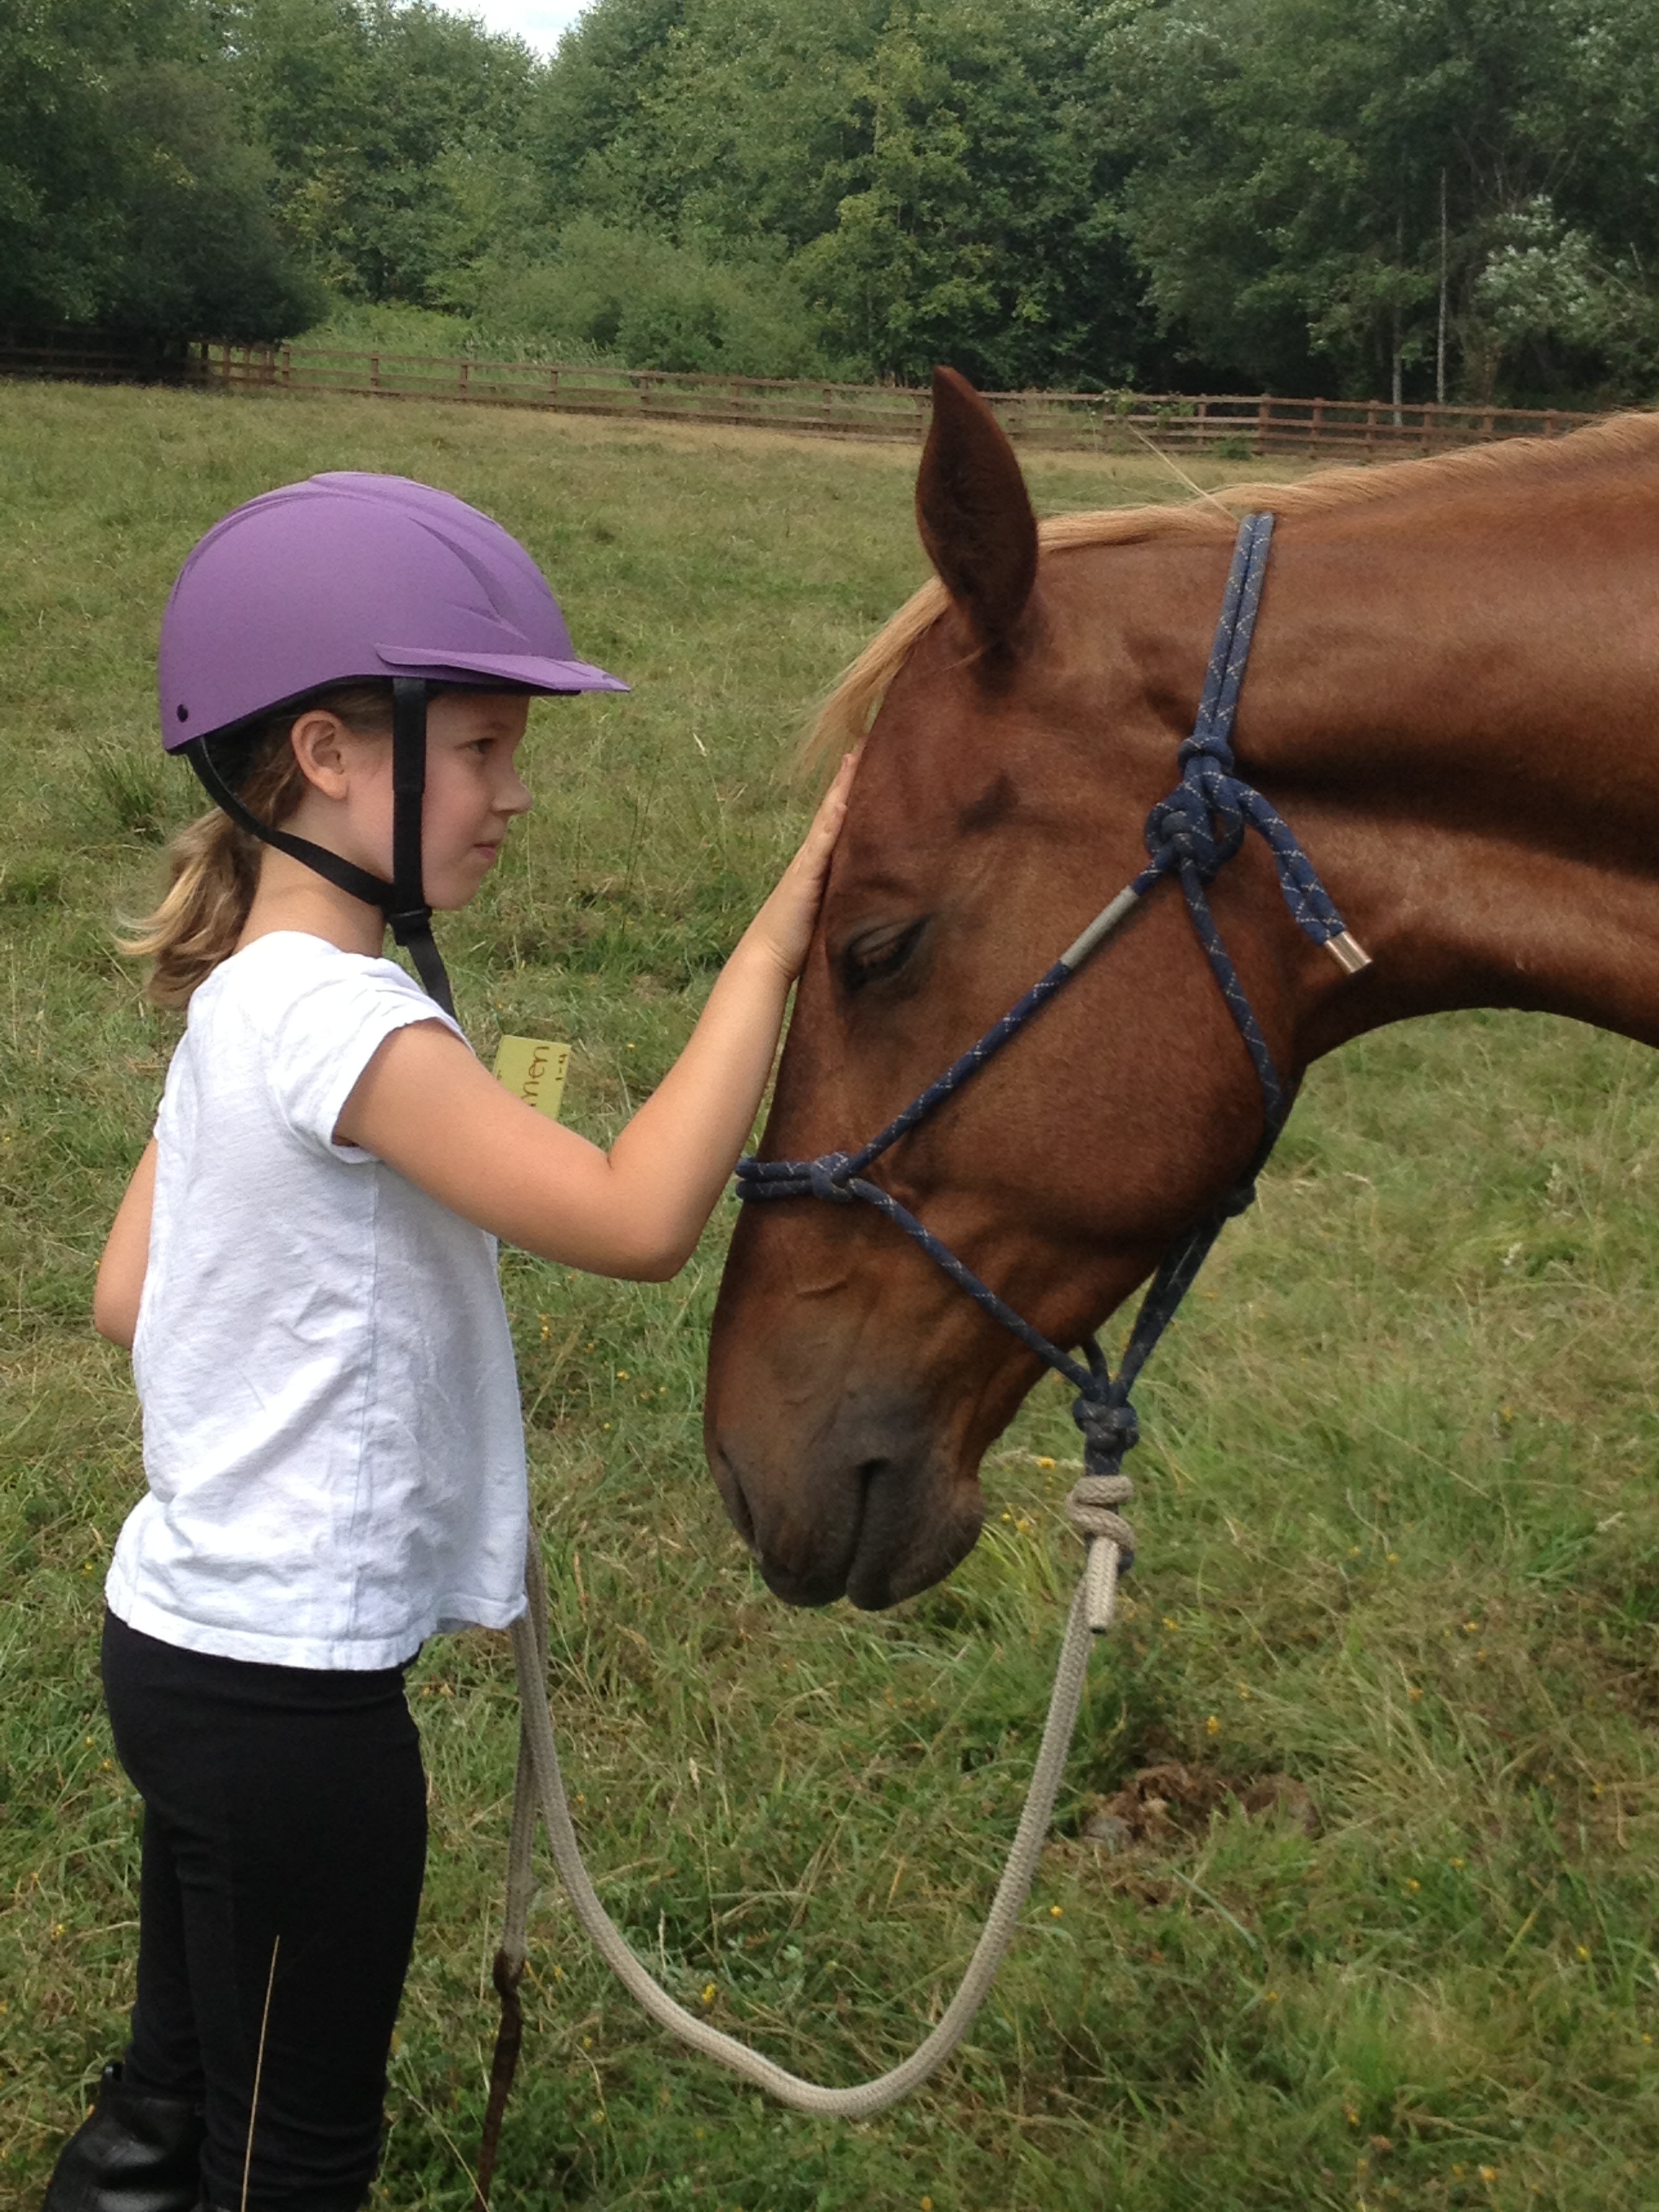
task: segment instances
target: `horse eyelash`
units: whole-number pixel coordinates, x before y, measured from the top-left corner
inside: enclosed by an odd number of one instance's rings
[[[872,932],[850,944],[842,952],[840,963],[843,985],[849,993],[898,971],[914,951],[927,923],[926,916],[896,930],[886,927]]]

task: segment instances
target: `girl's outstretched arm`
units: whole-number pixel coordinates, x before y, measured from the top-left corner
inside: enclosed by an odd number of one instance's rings
[[[100,1260],[94,1291],[93,1318],[97,1332],[125,1349],[131,1349],[147,1267],[156,1165],[156,1146],[153,1138],[143,1153],[118,1210]]]
[[[380,1048],[349,1097],[336,1129],[337,1139],[363,1146],[461,1216],[530,1252],[593,1273],[656,1280],[672,1276],[690,1255],[750,1129],[772,1063],[787,993],[809,944],[854,771],[850,756],[822,803],[804,843],[722,970],[684,1052],[606,1153],[513,1097],[441,1024],[420,1022],[395,1032]]]

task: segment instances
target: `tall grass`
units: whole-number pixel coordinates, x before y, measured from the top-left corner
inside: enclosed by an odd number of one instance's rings
[[[538,1900],[526,2055],[497,2201],[757,2212],[1050,2212],[1644,2206],[1659,2197],[1654,1718],[1659,1709],[1654,1188],[1659,1109],[1645,1054],[1565,1024],[1473,1015],[1384,1033],[1316,1070],[1253,1215],[1237,1224],[1144,1389],[1139,1562],[1121,1632],[1098,1656],[1066,1793],[1024,1929],[960,2061],[898,2112],[856,2127],[785,2115],[668,2045],[595,1967],[554,1889]],[[155,623],[176,562],[217,513],[265,486],[322,467],[392,468],[448,484],[521,532],[562,592],[579,650],[630,676],[634,696],[539,708],[530,767],[539,804],[476,907],[445,930],[464,1015],[486,1052],[500,1027],[574,1040],[568,1116],[603,1137],[659,1075],[807,806],[782,769],[810,701],[919,576],[905,454],[400,404],[0,389],[4,745],[0,746],[0,2207],[31,2206],[131,1998],[137,1805],[112,1759],[93,1669],[103,1562],[142,1480],[126,1365],[87,1326],[93,1261],[154,1105],[173,1034],[108,949],[112,917],[144,898],[162,835],[194,805],[185,773],[157,759],[149,686]],[[612,1285],[509,1255],[505,1267],[553,1589],[554,1699],[578,1809],[607,1899],[678,1991],[793,2065],[844,2081],[892,2062],[934,2018],[969,1946],[1024,1785],[1074,1556],[1054,1510],[1073,1440],[1061,1395],[1045,1385],[1020,1418],[981,1547],[946,1587],[883,1617],[785,1613],[751,1576],[700,1465],[702,1346],[728,1212],[668,1286]],[[514,1747],[511,1673],[501,1641],[479,1633],[434,1643],[416,1670],[434,1833],[422,1928],[395,2062],[383,2207],[464,2208],[493,2026],[489,1984]],[[1165,494],[1152,466],[1070,458],[1032,468],[1044,508]]]

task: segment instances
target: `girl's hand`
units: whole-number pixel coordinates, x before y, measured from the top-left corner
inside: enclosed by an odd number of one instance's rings
[[[364,1147],[465,1219],[541,1257],[599,1273],[658,1280],[671,1277],[690,1256],[750,1131],[773,1064],[787,994],[811,937],[854,771],[849,755],[821,805],[801,848],[715,982],[686,1049],[617,1139],[609,1157],[572,1131],[551,1122],[495,1082],[452,1031],[434,1020],[410,1022],[382,1043],[342,1108],[335,1137]]]
[[[750,927],[749,936],[775,958],[786,981],[793,981],[802,965],[817,918],[834,848],[843,822],[856,769],[857,755],[845,754],[834,781],[823,799],[800,848]]]

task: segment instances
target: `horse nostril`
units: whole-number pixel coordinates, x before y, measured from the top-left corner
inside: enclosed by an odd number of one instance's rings
[[[741,1539],[751,1553],[757,1551],[754,1516],[738,1474],[729,1456],[723,1450],[719,1456],[726,1480],[721,1486],[728,1515]]]

